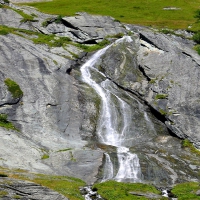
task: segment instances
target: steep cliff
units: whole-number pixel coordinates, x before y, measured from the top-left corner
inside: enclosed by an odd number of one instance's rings
[[[93,76],[97,82],[109,80],[116,94],[130,105],[131,115],[130,121],[131,125],[127,132],[127,145],[132,153],[137,153],[139,157],[143,181],[149,181],[157,184],[170,185],[181,181],[198,180],[200,165],[198,157],[182,147],[180,139],[189,139],[196,147],[200,148],[199,119],[199,82],[198,78],[200,61],[199,57],[192,48],[193,43],[189,40],[172,35],[165,35],[147,28],[121,24],[110,17],[98,16],[92,16],[82,12],[76,17],[65,17],[60,19],[56,16],[43,14],[29,7],[18,7],[11,4],[7,8],[2,1],[0,12],[0,24],[5,25],[0,27],[0,113],[4,123],[12,122],[14,127],[8,129],[0,127],[1,138],[0,143],[0,165],[9,168],[20,168],[41,173],[48,173],[66,175],[77,177],[91,183],[102,178],[105,156],[104,152],[109,152],[113,161],[117,159],[116,148],[99,142],[96,132],[101,108],[101,101],[99,95],[87,84],[83,82],[81,74],[80,67],[92,54],[83,53],[84,49],[101,42],[109,35],[106,42],[115,41],[117,36],[131,34],[132,41],[124,41],[111,46],[96,64],[96,68],[106,76],[97,76],[94,71]],[[9,80],[23,92],[15,96],[5,80]],[[19,13],[26,13],[26,18]],[[117,122],[122,124],[122,119]]]

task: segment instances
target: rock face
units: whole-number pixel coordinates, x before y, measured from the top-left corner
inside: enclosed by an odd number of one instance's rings
[[[55,35],[55,39],[59,37],[69,37],[73,42],[94,44],[104,39],[107,35],[126,34],[132,32],[132,41],[125,41],[110,47],[97,63],[96,68],[106,75],[101,77],[93,75],[97,81],[108,80],[112,83],[116,93],[129,104],[132,112],[130,129],[127,133],[127,145],[133,153],[137,153],[140,160],[140,164],[144,182],[149,181],[156,184],[171,185],[179,181],[198,180],[199,158],[181,147],[181,140],[174,136],[181,138],[188,138],[196,147],[200,148],[199,119],[199,69],[200,61],[199,57],[192,49],[192,42],[176,36],[162,34],[146,28],[129,25],[124,26],[110,17],[94,16],[82,13],[74,17],[64,17],[57,23],[58,17],[43,14],[31,8],[19,7],[10,4],[11,7],[20,9],[29,15],[35,14],[34,21],[22,22],[22,17],[13,10],[6,8],[0,8],[0,24],[21,29]],[[34,44],[32,39],[38,35],[10,34],[0,36],[0,114],[8,114],[8,120],[20,131],[10,130],[0,127],[0,165],[6,167],[27,169],[34,172],[49,173],[72,176],[80,178],[90,183],[102,178],[103,164],[105,160],[105,150],[110,154],[113,161],[117,159],[116,148],[99,143],[96,133],[101,105],[99,97],[93,89],[83,82],[80,72],[80,66],[87,58],[88,54],[82,54],[82,50],[72,43],[64,47],[49,47],[48,45]],[[10,78],[18,84],[23,92],[23,97],[17,98],[12,96],[5,84],[6,78]],[[79,59],[73,59],[73,53],[78,55]],[[15,16],[12,21],[10,15]]]
[[[121,54],[122,49],[114,48],[110,48],[105,56],[103,57],[101,66],[107,77],[111,79],[119,85],[126,89],[136,93],[154,109],[160,113],[165,117],[164,121],[168,128],[180,138],[187,138],[195,144],[195,146],[199,148],[200,135],[199,134],[199,116],[198,112],[199,108],[198,104],[199,92],[198,93],[199,83],[198,77],[199,71],[200,59],[196,52],[191,49],[192,43],[188,41],[175,36],[169,36],[158,33],[154,33],[148,29],[136,27],[132,27],[132,30],[136,32],[134,40],[135,45],[127,44],[127,48],[131,50]]]
[[[2,178],[0,181],[0,186],[1,196],[0,196],[2,200],[7,200],[22,199],[26,200],[30,199],[41,200],[41,199],[48,200],[53,200],[57,199],[62,200],[67,200],[69,199],[60,194],[54,191],[42,186],[41,185],[26,181],[22,181],[8,178]],[[7,184],[4,183],[7,182]]]

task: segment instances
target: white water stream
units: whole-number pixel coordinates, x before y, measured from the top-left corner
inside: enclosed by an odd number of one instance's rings
[[[124,40],[127,42],[131,42],[132,40],[130,36],[126,36],[114,42],[115,43],[100,50],[91,57],[81,68],[82,77],[83,81],[92,87],[97,93],[101,99],[101,110],[100,117],[97,130],[97,134],[99,139],[101,143],[108,145],[115,146],[117,149],[118,166],[118,170],[114,172],[114,165],[108,153],[105,153],[105,164],[104,168],[103,181],[114,179],[120,181],[139,182],[141,177],[141,171],[139,161],[137,154],[134,154],[128,151],[130,150],[125,145],[127,139],[126,136],[126,132],[128,131],[131,120],[131,109],[129,105],[123,100],[119,96],[114,87],[114,84],[110,80],[106,79],[105,75],[96,68],[95,69],[95,65],[101,57],[111,46],[121,42]],[[92,72],[95,72],[99,77],[103,77],[103,80],[96,82],[92,77]]]

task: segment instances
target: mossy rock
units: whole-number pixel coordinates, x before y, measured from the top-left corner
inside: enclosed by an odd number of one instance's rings
[[[6,85],[9,92],[11,93],[13,98],[21,98],[23,96],[23,92],[18,84],[14,81],[9,78],[8,78],[4,80],[5,85]]]

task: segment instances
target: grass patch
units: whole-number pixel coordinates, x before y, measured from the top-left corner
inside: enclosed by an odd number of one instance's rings
[[[200,200],[200,196],[197,196],[195,193],[198,191],[196,190],[200,190],[200,186],[199,183],[195,182],[189,182],[185,183],[182,183],[177,185],[172,189],[172,193],[176,195],[178,199],[179,200]]]
[[[23,22],[27,22],[29,21],[34,22],[39,20],[34,20],[35,15],[34,17],[34,15],[29,15],[20,10],[19,10],[12,8],[11,9],[13,10],[23,17],[24,18],[20,21]]]
[[[183,0],[158,0],[160,1],[154,0],[149,1],[145,0],[136,1],[128,0],[121,0],[109,1],[105,0],[99,1],[87,0],[52,0],[54,1],[28,3],[28,5],[38,8],[41,11],[47,13],[60,15],[65,16],[73,15],[77,12],[87,12],[93,14],[111,16],[120,21],[126,23],[142,25],[154,26],[159,27],[166,27],[174,29],[186,29],[187,27],[195,22],[194,14],[199,6],[200,0],[193,0],[189,1]],[[178,10],[164,10],[165,7],[174,7],[181,8]]]
[[[4,80],[4,82],[7,87],[8,91],[12,94],[13,98],[21,98],[23,95],[23,93],[18,84],[14,81],[9,78],[8,78]]]
[[[32,180],[30,180],[34,182],[42,185],[52,189],[62,194],[67,197],[71,200],[84,200],[83,196],[80,193],[79,188],[85,185],[85,181],[84,183],[82,180],[75,178],[63,176],[54,176],[42,175],[38,175],[37,177]]]
[[[196,155],[200,156],[200,150],[196,149],[193,145],[188,139],[184,139],[182,142],[182,146],[183,148],[187,148],[190,149],[191,152],[196,154]]]
[[[16,128],[15,127],[12,123],[7,120],[7,114],[5,114],[1,113],[0,116],[0,127],[7,128],[5,129],[10,129],[18,131],[20,131]]]
[[[70,38],[66,37],[56,37],[55,35],[51,34],[52,35],[37,34],[38,38],[34,38],[33,41],[36,44],[46,44],[51,47],[60,47],[65,46],[65,45],[70,43],[71,39],[70,41]]]
[[[128,192],[138,192],[149,193],[160,194],[160,190],[159,192],[154,186],[140,183],[125,183],[113,181],[106,181],[108,182],[98,183],[94,184],[93,189],[97,190],[100,195],[105,199],[114,200],[128,200],[137,199],[144,200],[148,199],[148,198],[140,196],[134,196]]]

